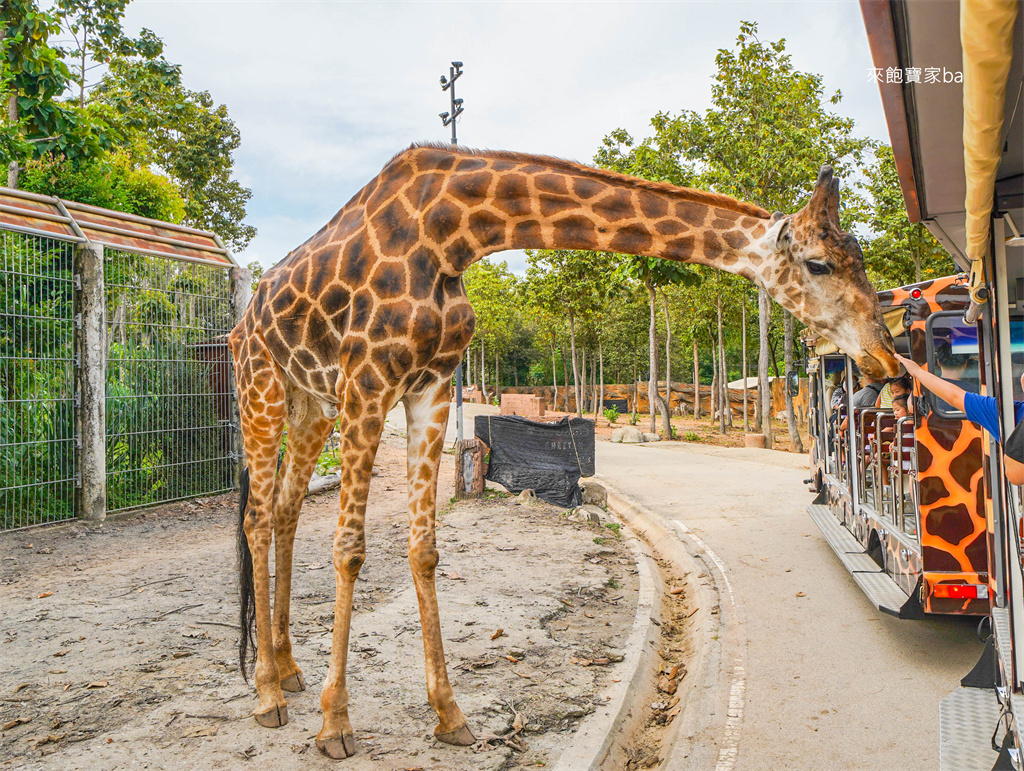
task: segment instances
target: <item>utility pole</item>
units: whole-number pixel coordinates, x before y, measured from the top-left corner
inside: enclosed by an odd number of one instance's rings
[[[452,61],[448,78],[442,75],[440,81],[442,91],[448,91],[450,95],[450,111],[438,114],[444,126],[451,126],[451,145],[457,145],[456,120],[463,112],[462,99],[456,99],[455,82],[461,75],[463,63],[458,61]],[[456,371],[456,422],[458,457],[461,464],[461,449],[464,438],[463,391],[463,369],[461,356]]]

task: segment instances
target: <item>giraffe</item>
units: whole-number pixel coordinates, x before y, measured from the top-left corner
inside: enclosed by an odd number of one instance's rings
[[[475,739],[456,701],[446,670],[435,586],[435,502],[438,470],[448,416],[450,379],[473,334],[474,316],[460,277],[472,263],[495,251],[518,248],[566,248],[652,256],[707,265],[746,277],[766,288],[782,306],[849,352],[867,373],[896,375],[899,367],[855,238],[839,229],[837,179],[823,166],[808,205],[789,217],[721,195],[647,181],[554,158],[435,145],[415,145],[395,157],[317,233],[264,275],[241,321],[230,334],[246,463],[240,503],[239,536],[242,632],[239,648],[244,676],[249,646],[255,644],[256,721],[272,728],[288,722],[284,693],[304,690],[304,678],[290,651],[289,620],[293,541],[304,491],[324,441],[339,420],[342,465],[339,516],[332,549],[337,589],[330,665],[321,696],[323,724],[315,743],[325,755],[339,760],[356,752],[348,710],[346,666],[354,582],[365,559],[364,518],[372,467],[387,412],[403,401],[408,423],[408,553],[422,624],[428,701],[438,718],[434,736],[452,745],[470,745]],[[276,582],[272,610],[268,553],[274,543]],[[289,440],[279,469],[278,454],[285,425]]]

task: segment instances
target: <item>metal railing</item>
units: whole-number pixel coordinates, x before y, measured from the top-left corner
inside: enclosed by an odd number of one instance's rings
[[[73,274],[74,243],[59,239],[0,230],[0,531],[66,520],[74,517],[75,461],[74,283]]]
[[[107,511],[115,511],[227,491],[233,488],[232,422],[233,387],[226,337],[234,323],[230,277],[223,268],[110,249],[105,252],[104,267],[107,314],[106,434],[107,440]]]
[[[213,233],[0,187],[0,532],[83,517],[95,521],[112,512],[233,490],[239,461],[235,397],[227,334],[248,301],[249,273],[238,265]]]

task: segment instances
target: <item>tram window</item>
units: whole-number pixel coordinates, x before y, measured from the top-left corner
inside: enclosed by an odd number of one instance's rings
[[[936,313],[930,316],[926,325],[928,346],[927,351],[929,370],[940,377],[961,387],[967,392],[980,393],[980,372],[977,327],[964,323],[961,311]],[[954,419],[965,419],[965,414],[931,394],[929,398],[935,411],[941,416]]]

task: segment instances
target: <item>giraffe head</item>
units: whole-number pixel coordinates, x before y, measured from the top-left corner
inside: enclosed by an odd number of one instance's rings
[[[798,318],[832,341],[855,360],[861,370],[876,377],[896,377],[900,366],[893,356],[894,344],[883,320],[876,294],[865,273],[862,251],[856,238],[840,228],[838,215],[839,199],[839,183],[830,166],[823,166],[810,199],[805,207],[792,215],[774,214],[763,240],[763,248],[774,256],[774,271],[769,275],[762,274],[766,287],[775,299]]]

